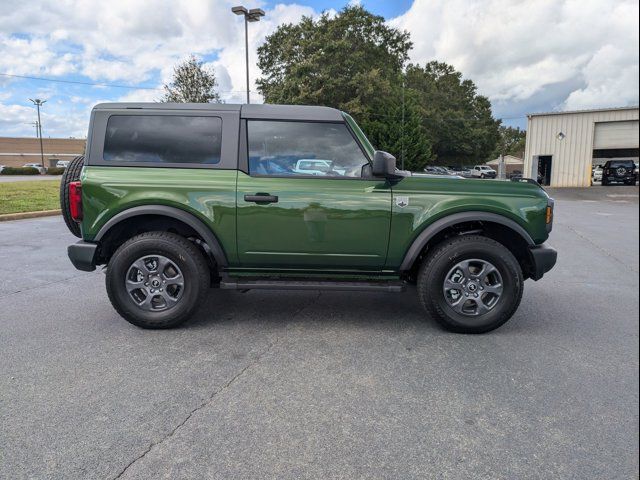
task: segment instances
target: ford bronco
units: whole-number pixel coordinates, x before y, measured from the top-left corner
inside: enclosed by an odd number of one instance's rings
[[[396,169],[395,157],[375,149],[349,114],[331,108],[314,106],[136,103],[98,104],[91,113],[86,156],[75,159],[67,168],[61,186],[61,203],[66,224],[82,240],[68,247],[69,260],[80,270],[91,271],[104,264],[108,297],[120,316],[143,328],[170,328],[184,323],[203,302],[210,287],[241,290],[262,289],[290,289],[398,292],[414,287],[428,315],[453,332],[482,333],[499,327],[513,315],[522,299],[524,279],[539,280],[556,262],[556,251],[544,244],[552,228],[554,202],[536,182],[480,182],[454,177],[420,175]]]

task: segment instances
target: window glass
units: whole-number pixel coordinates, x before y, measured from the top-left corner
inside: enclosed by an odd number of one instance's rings
[[[221,153],[222,121],[219,117],[180,116],[166,115],[116,115],[110,117],[107,124],[103,155],[104,161],[139,163],[154,163],[219,164]]]
[[[632,160],[619,160],[617,161],[611,161],[610,166],[610,168],[620,168],[618,167],[634,168],[635,166]]]
[[[369,162],[346,126],[340,123],[291,122],[273,121],[248,121],[249,172],[253,175],[277,175],[339,177],[361,177],[362,167]]]

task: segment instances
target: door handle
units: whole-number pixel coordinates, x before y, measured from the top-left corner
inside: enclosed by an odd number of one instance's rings
[[[278,203],[278,196],[274,195],[264,194],[259,193],[254,195],[244,195],[244,200],[247,202],[253,202],[259,204]]]

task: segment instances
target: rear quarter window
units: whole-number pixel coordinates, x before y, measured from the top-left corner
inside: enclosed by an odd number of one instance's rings
[[[148,115],[111,115],[108,120],[105,135],[103,157],[104,162],[157,165],[162,164],[189,164],[214,165],[220,163],[221,155],[222,121],[219,117],[207,116]]]

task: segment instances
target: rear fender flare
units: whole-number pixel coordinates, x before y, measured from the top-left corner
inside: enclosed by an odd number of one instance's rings
[[[209,249],[214,260],[219,268],[223,268],[228,266],[227,258],[221,245],[212,231],[199,219],[194,215],[178,208],[161,205],[146,205],[127,209],[117,214],[107,221],[100,229],[94,239],[95,242],[99,242],[112,228],[122,221],[136,216],[147,215],[153,215],[170,217],[180,221],[193,228],[204,241]]]

